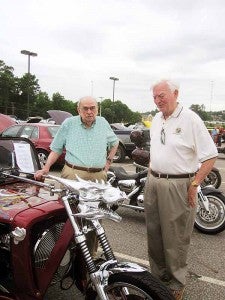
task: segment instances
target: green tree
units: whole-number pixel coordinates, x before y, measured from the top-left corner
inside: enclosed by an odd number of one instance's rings
[[[63,110],[65,99],[61,94],[57,92],[58,93],[54,93],[52,97],[53,109],[58,110]]]
[[[69,112],[73,115],[76,115],[77,113],[77,103],[75,103],[71,100],[65,100],[63,103],[63,108],[62,110]]]
[[[21,118],[25,119],[28,115],[29,113],[29,116],[35,115],[35,103],[36,97],[40,91],[40,87],[38,83],[38,80],[35,75],[30,74],[26,73],[26,74],[22,76],[23,77],[17,79],[17,86],[18,84],[17,90],[17,94],[18,92],[16,99],[17,99],[16,104],[19,108],[19,114]]]
[[[205,110],[205,106],[204,104],[200,105],[196,104],[192,104],[190,107],[190,109],[194,111],[194,112],[198,114],[203,121],[206,121],[211,119],[210,115]]]
[[[119,122],[128,123],[133,123],[140,122],[142,117],[141,118],[141,114],[137,112],[133,112],[129,109],[127,105],[122,103],[121,101],[117,101],[113,102],[109,99],[106,99],[101,102],[101,115],[106,118],[109,123],[121,123]]]
[[[33,110],[34,115],[38,116],[42,116],[44,118],[49,118],[49,114],[48,116],[47,111],[52,109],[52,101],[50,101],[48,94],[45,92],[40,92],[36,95],[34,103]]]
[[[5,64],[1,59],[0,61],[0,112],[4,113],[5,114],[14,113],[14,111],[12,111],[8,112],[10,107],[14,108],[14,102],[15,84],[15,80],[13,72],[14,71],[13,67],[10,67]]]

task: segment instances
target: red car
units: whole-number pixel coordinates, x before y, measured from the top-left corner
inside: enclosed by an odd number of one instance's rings
[[[24,137],[30,139],[33,143],[38,153],[39,159],[42,167],[46,162],[47,158],[51,150],[50,149],[50,145],[59,128],[59,125],[57,125],[46,123],[24,123],[22,124],[16,124],[9,127],[2,131],[1,136],[6,137]],[[63,164],[64,162],[64,158],[65,154],[62,154],[59,158],[57,162],[57,164]]]

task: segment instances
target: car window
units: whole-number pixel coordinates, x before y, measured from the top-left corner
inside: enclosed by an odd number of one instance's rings
[[[31,138],[32,133],[34,128],[33,126],[24,126],[20,134],[21,137]]]
[[[2,134],[3,137],[9,136],[10,137],[16,137],[19,130],[20,130],[21,126],[14,126],[7,128]]]
[[[59,128],[59,126],[51,126],[53,127],[49,126],[48,129],[49,132],[52,138],[54,138]]]
[[[38,133],[38,127],[33,127],[33,131],[31,135],[31,139],[38,139],[39,134]]]

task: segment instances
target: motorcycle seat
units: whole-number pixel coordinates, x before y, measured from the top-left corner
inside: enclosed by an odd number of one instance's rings
[[[131,174],[127,173],[127,171],[122,167],[110,167],[109,171],[112,171],[116,176],[118,180],[125,180],[132,179],[136,180],[137,178],[141,178],[144,176],[140,176],[144,173],[146,174],[146,171],[144,171],[136,173]]]

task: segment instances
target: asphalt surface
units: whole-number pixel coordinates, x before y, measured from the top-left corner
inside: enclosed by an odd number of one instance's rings
[[[215,235],[209,235],[203,234],[194,229],[188,257],[188,269],[187,286],[185,291],[184,300],[225,300],[225,295],[225,231]],[[115,253],[118,259],[125,261],[132,261],[144,265],[149,268],[147,250],[146,234],[145,225],[144,214],[124,208],[119,208],[118,212],[123,218],[119,224],[108,220],[103,222],[108,238]],[[74,299],[78,300],[85,299],[74,287],[68,291],[62,291],[56,286],[49,288],[45,300],[50,300],[57,299],[61,300],[68,299]],[[220,189],[225,194],[225,155],[220,153],[215,165],[219,169],[222,176],[222,183]],[[128,160],[123,164],[115,164],[122,165],[128,172],[133,172],[134,168],[132,161]],[[52,172],[57,174],[58,170]]]

